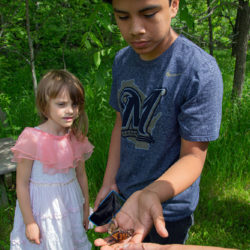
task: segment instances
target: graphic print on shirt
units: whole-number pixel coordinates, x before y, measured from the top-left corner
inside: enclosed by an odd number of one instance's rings
[[[162,88],[155,88],[147,97],[135,84],[133,79],[128,81],[123,81],[118,96],[119,104],[122,116],[122,129],[121,134],[123,138],[126,138],[135,144],[135,148],[142,149],[149,149],[151,143],[154,143],[153,130],[157,122],[161,116],[161,112],[157,113],[156,114],[156,110],[162,97],[166,94],[166,89]]]

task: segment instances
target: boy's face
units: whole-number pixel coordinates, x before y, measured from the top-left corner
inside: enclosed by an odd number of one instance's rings
[[[112,4],[114,11],[116,21],[122,35],[126,41],[140,56],[144,60],[153,60],[164,52],[172,43],[177,38],[177,34],[171,29],[171,19],[176,16],[179,4],[179,0],[172,0],[171,6],[169,6],[169,0],[113,0]]]

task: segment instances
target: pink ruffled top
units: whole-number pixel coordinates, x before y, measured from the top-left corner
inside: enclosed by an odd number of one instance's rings
[[[61,136],[56,136],[43,131],[37,128],[26,127],[21,134],[18,139],[14,147],[11,148],[13,155],[13,161],[18,162],[23,158],[31,160],[36,160],[40,161],[43,165],[43,172],[48,174],[63,173],[67,173],[70,168],[75,168],[80,160],[86,161],[90,157],[93,151],[93,145],[89,142],[86,136],[83,141],[78,141],[75,136],[68,134]]]

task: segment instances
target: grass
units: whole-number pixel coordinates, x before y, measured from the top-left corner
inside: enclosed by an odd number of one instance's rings
[[[220,51],[216,53],[216,58],[222,71],[224,83],[223,116],[220,135],[219,139],[210,143],[207,158],[202,175],[200,187],[200,201],[195,213],[195,224],[190,231],[190,236],[187,243],[198,245],[209,245],[241,249],[250,249],[249,228],[250,215],[249,202],[249,190],[250,186],[249,173],[249,130],[250,126],[248,117],[250,104],[249,96],[250,76],[248,71],[246,75],[243,98],[240,104],[231,103],[231,93],[233,78],[234,62],[231,58],[228,51]],[[92,157],[86,162],[86,166],[89,180],[90,200],[92,207],[94,202],[96,195],[102,183],[102,178],[105,170],[109,144],[114,118],[114,111],[108,106],[108,98],[110,90],[110,85],[106,86],[87,85],[85,88],[87,101],[87,110],[90,122],[89,135],[89,139],[95,146],[95,150]],[[34,114],[30,114],[31,117],[27,117],[27,121],[25,125],[20,118],[21,109],[28,109],[31,105],[33,97],[27,97],[23,89],[22,96],[18,97],[19,102],[25,105],[19,105],[16,109],[12,117],[7,117],[11,122],[12,128],[0,128],[0,137],[11,136],[16,137],[24,126],[34,126],[36,121]],[[0,250],[4,249],[9,249],[9,236],[12,226],[14,216],[15,200],[15,191],[13,186],[8,192],[10,204],[7,208],[0,208]],[[96,238],[102,236],[97,234],[92,230],[88,230],[88,238],[93,242]],[[13,106],[11,98],[9,104]],[[250,63],[248,58],[248,69]]]

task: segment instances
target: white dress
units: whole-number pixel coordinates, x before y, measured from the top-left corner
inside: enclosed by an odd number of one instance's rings
[[[39,160],[34,160],[30,181],[30,195],[31,205],[34,217],[39,227],[41,236],[40,245],[29,242],[25,235],[25,227],[19,205],[17,200],[16,206],[13,230],[10,237],[11,244],[10,249],[13,250],[34,250],[38,249],[49,250],[86,250],[91,249],[91,244],[88,240],[83,224],[83,210],[84,198],[78,182],[76,178],[75,168],[70,168],[67,173],[58,173],[52,174],[44,173],[43,169],[43,165]]]

